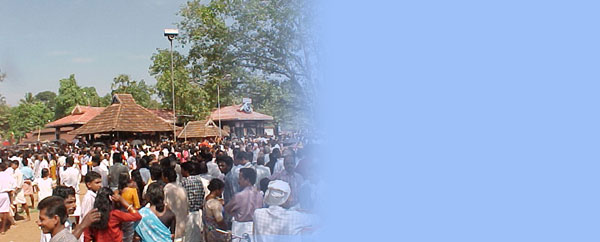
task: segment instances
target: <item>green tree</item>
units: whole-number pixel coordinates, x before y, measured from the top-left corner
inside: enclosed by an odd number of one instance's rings
[[[117,93],[127,93],[132,95],[136,102],[144,107],[149,108],[156,107],[156,101],[152,99],[152,95],[155,93],[153,86],[146,84],[144,80],[139,81],[131,80],[129,75],[121,74],[113,79],[113,83],[111,85],[111,94],[113,95]]]
[[[280,99],[285,100],[285,104],[271,101],[260,104],[267,110],[273,110],[276,119],[282,120],[292,118],[292,122],[303,123],[312,119],[311,116],[316,84],[315,70],[317,66],[316,38],[313,34],[312,7],[307,0],[283,0],[273,1],[251,0],[214,0],[207,3],[198,0],[190,2],[180,10],[180,14],[184,19],[178,24],[182,32],[181,41],[190,48],[187,58],[192,79],[198,82],[204,89],[207,95],[207,106],[214,107],[212,100],[216,100],[216,85],[221,86],[224,104],[240,96],[252,96],[244,92],[253,81],[262,80],[261,84],[271,85],[282,90]],[[305,120],[296,120],[301,116]]]
[[[60,83],[59,91],[57,96],[55,99],[56,103],[55,110],[55,119],[61,118],[69,114],[73,109],[76,105],[97,106],[106,106],[105,99],[100,97],[94,87],[79,87],[76,81],[73,73],[67,78],[63,79],[59,81]]]
[[[51,91],[44,91],[35,95],[35,99],[45,104],[50,110],[54,112],[55,110],[56,103],[55,101],[57,94]]]
[[[4,137],[8,137],[9,132],[8,131],[10,127],[9,124],[10,111],[10,107],[6,104],[5,98],[0,96],[0,136]]]
[[[173,77],[175,93],[175,102],[177,114],[193,115],[197,119],[201,119],[206,117],[210,110],[203,103],[207,95],[198,84],[191,81],[190,69],[186,68],[187,60],[184,56],[177,52],[173,52],[174,73]],[[162,100],[163,108],[172,109],[172,95],[171,72],[170,66],[171,60],[171,53],[167,50],[158,50],[160,51],[152,56],[153,65],[150,68],[150,74],[154,76],[157,80],[156,88],[158,97]]]
[[[21,100],[19,105],[10,109],[10,114],[8,118],[9,132],[14,133],[16,139],[22,138],[27,132],[41,128],[52,119],[54,115],[52,111],[43,103],[34,99],[30,93],[27,93],[24,99]]]

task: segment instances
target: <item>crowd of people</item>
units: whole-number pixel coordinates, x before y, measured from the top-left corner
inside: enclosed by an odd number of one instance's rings
[[[2,234],[19,219],[19,208],[23,210],[28,218],[21,219],[31,220],[29,208],[37,208],[39,212],[38,225],[41,229],[40,242],[69,241],[124,241],[306,241],[318,226],[314,203],[318,192],[318,176],[314,175],[314,159],[311,154],[314,146],[300,140],[293,143],[285,143],[280,140],[265,138],[236,138],[232,140],[175,143],[166,141],[158,143],[146,142],[111,141],[105,145],[92,146],[86,142],[50,147],[37,145],[28,149],[10,149],[0,150],[0,230]]]

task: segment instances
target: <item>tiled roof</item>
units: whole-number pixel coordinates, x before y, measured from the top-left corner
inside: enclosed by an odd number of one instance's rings
[[[273,120],[273,117],[263,114],[254,111],[250,113],[245,113],[247,112],[240,111],[241,104],[239,105],[235,105],[223,107],[220,110],[220,117],[219,114],[219,109],[212,112],[209,118],[215,121],[219,121],[219,116],[221,121],[248,120]]]
[[[105,133],[117,131],[130,132],[135,132],[172,131],[172,127],[167,123],[150,111],[135,103],[135,101],[130,94],[115,94],[113,97],[113,103],[109,106],[101,113],[76,130],[70,133],[75,134],[88,134]]]
[[[173,113],[171,110],[157,109],[148,109],[149,111],[153,113],[160,118],[167,122],[171,124],[173,123]]]
[[[47,124],[44,126],[49,128],[54,127],[60,127],[72,125],[77,124],[84,124],[102,112],[106,108],[102,107],[97,107],[81,106],[77,105],[72,111],[70,115],[67,116]]]
[[[178,132],[178,138],[198,138],[211,137],[215,137],[219,136],[219,127],[214,124],[214,122],[205,120],[201,120],[199,121],[195,121],[189,122],[181,132]],[[226,131],[222,129],[221,134],[223,136],[227,136],[230,134]]]
[[[33,143],[37,142],[38,138],[38,133],[39,131],[40,141],[41,142],[47,141],[51,141],[55,140],[55,128],[44,128],[46,129],[37,130],[33,130],[25,135],[25,139],[24,137],[20,142],[21,143]],[[70,142],[74,139],[76,135],[70,134],[67,133],[75,128],[71,127],[62,127],[60,133],[60,139],[64,139],[68,142]]]

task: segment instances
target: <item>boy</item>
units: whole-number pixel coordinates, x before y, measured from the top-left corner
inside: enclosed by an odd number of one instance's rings
[[[49,172],[48,168],[43,168],[41,172],[41,178],[38,178],[34,180],[34,186],[37,187],[38,193],[38,200],[40,201],[43,199],[52,195],[53,180],[49,178]]]
[[[50,242],[56,242],[60,241],[67,242],[77,242],[77,239],[69,231],[64,224],[67,219],[67,210],[64,204],[64,200],[60,197],[56,196],[51,196],[46,198],[39,202],[38,206],[39,214],[39,221],[36,222],[41,228],[44,233],[51,234]]]
[[[89,171],[85,176],[85,182],[88,189],[82,201],[81,216],[84,217],[89,211],[93,209],[96,193],[102,186],[102,176],[98,173],[94,171]]]

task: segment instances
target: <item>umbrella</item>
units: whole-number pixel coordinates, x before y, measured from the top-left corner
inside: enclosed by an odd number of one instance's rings
[[[67,145],[68,143],[66,140],[62,139],[57,139],[59,140],[55,140],[51,141],[62,145]]]
[[[106,145],[102,142],[96,142],[91,145],[93,146],[104,146]]]
[[[131,146],[136,146],[141,145],[144,143],[140,140],[136,139],[137,140],[133,140],[131,143]]]

